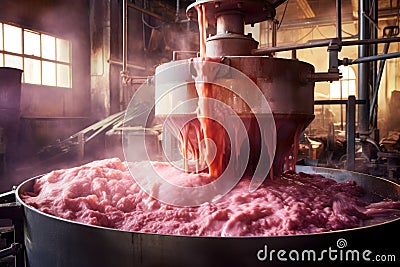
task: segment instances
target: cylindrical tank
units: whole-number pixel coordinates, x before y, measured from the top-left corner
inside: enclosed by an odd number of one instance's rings
[[[258,162],[258,156],[262,142],[258,128],[264,128],[268,126],[261,125],[257,127],[249,107],[236,95],[232,93],[235,88],[242,93],[242,97],[251,100],[253,112],[272,113],[275,121],[276,129],[276,135],[278,139],[273,166],[275,175],[279,174],[283,169],[290,169],[295,162],[291,162],[297,152],[293,144],[297,143],[300,134],[314,118],[313,94],[314,90],[314,83],[308,80],[307,76],[314,72],[314,67],[310,64],[296,60],[251,56],[227,56],[222,59],[222,63],[243,74],[241,77],[228,69],[221,68],[216,77],[212,86],[218,100],[223,102],[234,110],[243,121],[247,128],[250,145],[250,162]],[[176,119],[186,117],[188,121],[196,117],[197,101],[188,101],[198,99],[193,77],[195,71],[187,61],[182,60],[171,62],[161,65],[156,69],[155,90],[156,99],[155,114],[158,118],[163,119],[167,118],[172,119],[179,125]],[[268,110],[264,112],[262,106],[264,102],[259,99],[260,95],[251,90],[252,84],[258,86],[257,90],[264,96],[269,106]],[[175,143],[168,138],[168,132],[164,136],[164,146]],[[165,146],[164,151],[176,152],[178,150]],[[255,167],[250,164],[247,169],[250,174]],[[293,148],[293,155],[286,154]],[[173,154],[167,156],[173,158]],[[224,90],[224,86],[229,90]]]
[[[57,266],[61,267],[124,266],[158,267],[173,266],[179,267],[184,266],[200,267],[207,266],[261,266],[273,266],[277,267],[298,266],[376,266],[375,262],[362,261],[361,256],[362,251],[372,251],[376,255],[399,255],[398,243],[389,241],[397,241],[397,233],[400,226],[400,217],[392,218],[383,223],[371,220],[369,225],[357,228],[312,234],[277,236],[239,237],[209,237],[166,235],[148,233],[124,231],[79,223],[59,218],[42,212],[27,204],[21,199],[21,195],[32,192],[36,177],[22,183],[15,192],[17,200],[21,204],[24,211],[24,246],[27,267]],[[390,198],[396,200],[400,199],[400,186],[387,180],[363,174],[341,170],[304,166],[298,166],[296,170],[308,173],[316,173],[340,182],[350,180],[354,181],[366,191],[366,201],[375,201],[382,198]],[[262,261],[257,257],[257,252],[266,247],[276,249],[282,248],[287,251],[316,250],[322,255],[317,265],[315,261],[306,260],[300,262],[294,261],[281,261],[276,257]],[[351,253],[348,261],[339,261],[339,251]],[[348,246],[338,251],[336,245],[339,240],[349,241]],[[328,257],[328,253],[323,252],[331,248],[336,261]],[[352,253],[357,250],[361,253],[359,262]],[[393,264],[387,266],[397,266]]]
[[[296,60],[283,59],[267,57],[247,56],[228,56],[223,59],[223,63],[241,72],[252,80],[260,89],[262,93],[266,98],[273,114],[292,114],[313,115],[314,107],[314,83],[307,80],[307,76],[314,72],[314,67],[310,64]],[[176,106],[181,103],[190,99],[197,98],[197,95],[192,71],[189,64],[184,60],[168,62],[161,65],[156,68],[156,98],[159,102],[156,102],[155,111],[156,116],[161,116],[173,114],[177,114]],[[232,79],[231,83],[229,81],[229,72],[224,75],[220,75],[216,78],[215,83],[231,84],[230,86],[244,86],[249,84],[241,79]],[[190,102],[178,110],[180,114],[194,113],[197,106],[197,102]],[[220,96],[239,113],[247,113],[241,107],[230,103],[227,96]]]
[[[0,67],[0,127],[4,129],[3,136],[6,141],[5,146],[5,152],[7,164],[13,162],[17,155],[17,146],[19,125],[20,113],[21,91],[21,80],[22,70],[14,68],[4,67]]]

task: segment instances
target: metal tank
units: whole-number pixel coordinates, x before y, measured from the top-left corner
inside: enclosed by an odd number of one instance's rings
[[[330,248],[337,251],[335,255],[339,255],[338,244],[339,240],[347,242],[347,247],[342,247],[344,252],[348,250],[362,252],[369,249],[374,255],[394,255],[398,257],[398,249],[391,244],[396,241],[396,233],[400,225],[400,218],[387,218],[382,221],[367,221],[365,226],[351,229],[304,235],[275,236],[267,237],[206,237],[165,235],[146,233],[122,231],[65,220],[42,212],[24,203],[20,196],[28,192],[32,192],[34,183],[36,178],[32,178],[19,185],[15,193],[17,201],[21,204],[24,211],[24,243],[26,262],[23,266],[32,267],[54,266],[65,267],[72,266],[76,267],[129,266],[153,267],[172,266],[176,267],[191,266],[196,267],[215,266],[316,266],[316,261],[280,261],[275,257],[271,260],[262,258],[265,245],[270,250],[315,250],[319,253]],[[338,181],[354,180],[364,189],[366,193],[363,199],[367,201],[376,201],[387,197],[396,200],[400,200],[400,186],[387,180],[363,174],[346,171],[314,167],[298,166],[297,171],[320,174]],[[318,261],[318,266],[375,266],[376,262],[362,260],[331,260],[326,253],[326,257]]]
[[[228,0],[224,1],[197,1],[187,8],[187,15],[190,19],[197,20],[196,6],[205,5],[206,17],[209,24],[216,26],[216,34],[208,38],[206,42],[207,56],[244,74],[257,86],[269,104],[269,109],[260,112],[268,116],[272,112],[276,128],[277,142],[273,167],[274,175],[278,174],[284,169],[293,168],[296,150],[287,155],[287,151],[291,150],[302,132],[314,118],[314,81],[308,78],[313,76],[315,71],[311,64],[295,60],[275,58],[271,56],[252,56],[252,50],[258,47],[258,43],[251,36],[244,34],[244,25],[257,23],[266,20],[273,20],[275,15],[275,7],[285,1],[241,1]],[[182,60],[163,64],[157,67],[155,83],[156,99],[155,115],[161,119],[196,118],[196,101],[192,101],[188,104],[177,109],[178,104],[197,97],[194,81],[195,71]],[[255,114],[233,94],[227,93],[222,93],[217,98],[233,109],[241,118],[246,125],[250,144],[250,158],[248,170],[251,174],[254,169],[253,162],[258,162],[260,150],[263,142],[262,131],[265,123],[258,121],[258,127],[249,127],[248,119]],[[231,73],[220,71],[213,82],[213,90],[217,92],[224,92],[224,87],[244,87],[243,91],[252,86],[239,77],[232,77]],[[178,152],[172,147],[178,143],[168,134],[169,129],[164,129],[164,152],[169,153],[168,158],[176,158],[172,154]],[[250,98],[260,97],[255,94]],[[287,165],[289,158],[293,161]],[[229,155],[227,150],[225,155]]]

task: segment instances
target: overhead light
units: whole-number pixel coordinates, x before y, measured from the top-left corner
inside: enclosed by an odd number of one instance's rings
[[[310,6],[306,0],[297,0],[298,5],[299,5],[306,17],[307,18],[314,18],[315,16],[315,14]]]

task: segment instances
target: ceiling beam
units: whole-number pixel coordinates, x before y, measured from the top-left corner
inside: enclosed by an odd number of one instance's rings
[[[353,17],[357,19],[358,19],[358,0],[351,0],[352,7],[353,13]]]
[[[302,10],[304,14],[307,19],[316,17],[315,16],[315,14],[313,10],[308,3],[307,0],[297,0],[297,2],[299,6]]]

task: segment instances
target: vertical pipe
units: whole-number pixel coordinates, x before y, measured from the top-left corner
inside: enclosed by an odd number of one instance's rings
[[[122,68],[120,80],[121,81],[120,85],[119,98],[119,110],[121,111],[126,108],[125,107],[125,91],[124,89],[126,84],[127,72],[128,74],[127,67],[127,27],[128,19],[127,14],[128,16],[128,3],[127,5],[128,0],[123,0],[122,3],[122,57]]]
[[[369,63],[365,62],[358,65],[358,98],[361,100],[365,100],[365,104],[358,106],[358,129],[361,135],[368,135],[369,131],[369,88],[368,69]],[[358,28],[359,36],[359,40],[367,40],[369,37],[369,22],[363,13],[368,13],[370,0],[359,0],[359,23]],[[369,56],[368,49],[368,45],[360,45],[358,48],[358,58]]]
[[[372,13],[372,18],[373,20],[376,24],[371,27],[371,39],[377,39],[378,37],[378,30],[376,26],[377,24],[378,26],[378,9],[377,0],[375,0],[374,2],[373,0]],[[372,96],[376,95],[374,90],[378,90],[379,89],[379,85],[375,84],[378,82],[377,75],[377,61],[373,61],[369,64],[371,64],[371,72]],[[377,116],[375,116],[371,121],[371,117],[369,115],[369,120],[373,129],[377,129],[378,125],[377,124]],[[371,47],[371,55],[375,56],[376,55],[378,54],[377,50],[378,46],[377,44],[372,44]],[[375,112],[378,112],[377,108]],[[378,140],[374,140],[378,142],[380,141]],[[376,96],[378,96],[377,93]]]
[[[129,0],[123,0],[122,7],[122,20],[123,18],[122,29],[123,33],[122,34],[122,45],[123,43],[122,52],[122,70],[124,73],[127,69],[127,15],[128,11],[127,6],[127,1]]]
[[[180,19],[179,18],[180,2],[180,0],[176,0],[176,11],[175,18],[175,22],[179,22]]]
[[[274,20],[273,19],[273,24],[272,39],[272,46],[275,47],[276,47],[277,43],[277,33],[278,21]]]
[[[380,63],[379,68],[379,72],[378,70],[376,81],[374,85],[373,96],[371,102],[370,112],[369,115],[371,123],[378,118],[376,117],[378,116],[374,115],[374,111],[377,113],[377,110],[375,111],[375,105],[377,104],[378,98],[378,92],[381,80],[383,73],[384,68],[386,60],[381,60]],[[384,47],[384,51],[383,54],[387,54],[389,50],[389,47],[390,43],[386,43]]]
[[[355,97],[356,96],[352,95],[348,97],[348,101],[346,107],[346,137],[347,143],[346,152],[347,156],[346,169],[349,170],[354,170],[355,168]]]
[[[79,162],[83,162],[85,153],[85,138],[84,133],[80,133],[78,136],[78,160]]]
[[[297,49],[296,51],[295,49],[291,51],[291,59],[297,60]]]
[[[340,128],[342,132],[344,129],[344,121],[343,106],[344,105],[340,104],[340,114],[341,122],[340,126],[342,128]],[[344,99],[343,98],[343,90],[342,86],[341,81],[339,81],[340,85],[340,100]]]
[[[341,0],[336,0],[336,36],[340,43],[341,43],[342,39],[342,22],[341,5]]]

